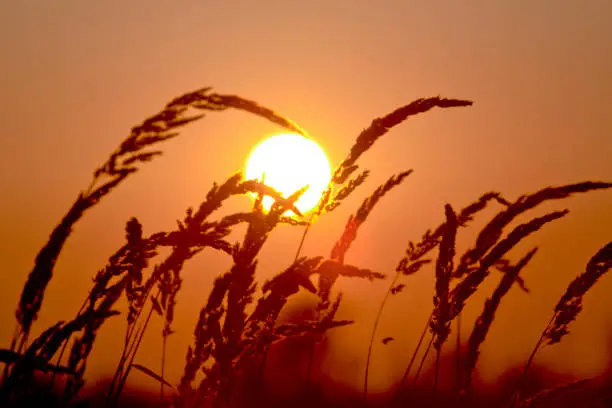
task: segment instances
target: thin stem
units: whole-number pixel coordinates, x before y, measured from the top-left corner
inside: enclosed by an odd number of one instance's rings
[[[415,361],[421,346],[428,329],[431,319],[431,315],[430,315],[422,332],[419,339],[418,343],[412,356],[408,366],[405,371],[401,382],[400,389],[403,387],[408,377],[413,365]]]
[[[309,231],[315,216],[314,212],[311,216],[308,223],[304,229],[300,242],[297,249],[294,261],[295,262],[297,261],[300,255],[302,249],[305,242],[306,237]],[[310,383],[315,347],[316,343],[313,338],[310,349],[308,364],[306,379],[306,387],[309,387]],[[262,366],[266,361],[266,356],[265,354],[262,362]],[[261,367],[261,372],[263,372],[263,367]]]
[[[522,376],[526,375],[527,372],[532,363],[535,356],[538,350],[539,350],[544,339],[544,337],[548,329],[554,321],[557,315],[556,313],[555,313],[549,322],[545,329],[541,334],[536,345],[533,350],[523,370]]]
[[[58,357],[56,364],[60,368],[62,358],[65,353],[67,347],[72,333],[69,333],[68,337],[63,340],[62,348]],[[56,371],[53,371],[49,383],[48,390],[48,394],[51,394],[53,387],[56,375]],[[77,313],[77,317],[79,317],[85,308],[90,295],[91,295],[91,289],[89,295],[84,300],[79,309]]]
[[[165,380],[165,369],[166,351],[167,339],[167,335],[163,334],[162,354],[161,361],[161,376],[162,380]],[[164,399],[164,383],[160,381],[160,399],[162,403]]]
[[[370,363],[374,340],[378,326],[384,307],[392,289],[395,285],[400,276],[400,273],[397,273],[388,288],[379,307],[373,327],[370,339],[367,356],[366,363],[364,382],[363,391],[363,398],[364,402],[367,401],[367,394],[369,371]]]
[[[311,218],[309,222],[304,229],[300,242],[297,249],[294,261],[297,261],[298,259],[304,244],[305,240],[310,228],[311,224],[311,222],[314,216],[311,216]]]
[[[133,322],[129,324],[126,333],[124,344],[118,365],[111,381],[107,395],[107,403],[109,402],[114,390],[116,384],[123,371],[124,365],[128,355],[130,354],[133,348],[133,340],[135,335],[134,331],[140,318],[151,289],[150,287],[143,295],[144,302],[143,307],[139,309]],[[161,293],[158,287],[158,291],[155,297],[157,299]],[[141,326],[136,333],[140,333]]]
[[[511,406],[513,406],[517,401],[524,382],[524,380],[528,370],[532,364],[535,356],[541,347],[548,329],[553,323],[556,317],[557,317],[557,313],[555,312],[544,330],[541,334],[525,365],[522,373],[517,382],[517,386],[512,398]]]
[[[107,402],[109,401],[114,391],[115,386],[117,381],[122,373],[124,364],[128,354],[129,354],[132,344],[133,330],[137,323],[138,318],[126,329],[126,334],[124,344],[118,364],[110,384],[109,389],[107,395]]]
[[[456,390],[459,394],[461,387],[462,381],[461,377],[462,372],[461,368],[462,364],[461,353],[461,312],[459,312],[457,316],[456,327],[456,362],[455,360],[456,366]]]
[[[414,379],[413,381],[413,385],[416,386],[418,380],[426,359],[428,355],[435,338],[435,334],[432,334],[432,336],[430,340],[423,356],[420,363]]]
[[[121,377],[118,384],[116,393],[115,402],[115,406],[117,406],[121,392],[124,387],[131,369],[134,360],[145,333],[147,327],[152,315],[154,309],[152,305],[148,314],[141,331],[139,333],[138,338],[136,342],[130,357],[125,372]]]
[[[141,316],[144,309],[144,304],[143,307],[139,309],[133,323],[129,325],[127,330],[123,349],[115,372],[108,389],[106,403],[106,407],[110,404],[117,382],[122,377],[126,361],[128,357],[138,346],[134,341],[135,338],[142,338],[145,329],[153,309],[153,307],[151,307],[148,318],[144,325],[142,323],[136,331],[137,323]],[[150,288],[144,295],[145,303],[150,292]],[[155,297],[156,301],[159,297],[161,292],[159,288]]]

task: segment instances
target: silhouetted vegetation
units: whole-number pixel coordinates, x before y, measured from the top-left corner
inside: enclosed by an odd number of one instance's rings
[[[307,218],[293,205],[306,189],[301,189],[286,198],[260,180],[245,180],[240,172],[212,186],[200,204],[187,210],[175,230],[147,234],[137,218],[126,221],[125,244],[109,257],[108,263],[94,275],[92,287],[72,320],[57,322],[31,341],[30,330],[36,321],[58,257],[76,222],[147,162],[161,154],[160,143],[178,137],[180,128],[203,118],[205,113],[235,109],[252,113],[305,137],[307,133],[292,121],[259,104],[236,96],[215,94],[208,87],[175,98],[159,112],[133,128],[124,141],[94,173],[90,186],[81,192],[40,251],[24,287],[16,312],[17,326],[9,349],[0,350],[0,359],[4,364],[0,406],[56,405],[103,406],[170,406],[178,407],[293,406],[355,406],[380,404],[369,399],[368,378],[373,346],[393,342],[393,337],[378,337],[377,328],[389,296],[399,296],[414,274],[421,273],[425,265],[434,264],[433,310],[404,375],[385,401],[388,406],[496,406],[507,404],[524,407],[561,406],[579,392],[592,394],[592,400],[582,399],[586,404],[606,404],[605,385],[612,385],[608,376],[561,385],[542,384],[540,388],[532,388],[539,369],[533,364],[536,354],[543,346],[560,342],[582,309],[582,299],[588,291],[612,266],[612,243],[603,243],[555,306],[552,317],[524,367],[502,383],[507,387],[494,395],[479,395],[473,391],[473,374],[482,345],[505,295],[515,284],[528,291],[520,274],[536,254],[535,247],[514,264],[507,256],[522,240],[569,213],[567,209],[544,214],[511,228],[511,222],[545,202],[556,201],[578,194],[611,188],[612,183],[590,181],[545,188],[510,201],[499,192],[488,192],[463,208],[448,203],[440,212],[443,223],[409,244],[395,271],[373,326],[362,390],[341,391],[344,403],[330,402],[320,384],[310,381],[315,352],[324,353],[326,331],[354,323],[336,318],[343,294],[333,292],[338,278],[387,279],[385,272],[345,263],[345,256],[377,203],[409,177],[411,169],[392,176],[363,200],[362,204],[348,218],[345,228],[328,255],[303,256],[298,249],[295,261],[267,282],[256,282],[259,253],[276,227],[282,224],[304,229],[303,242],[312,224],[323,222],[325,214],[337,209],[368,178],[369,170],[359,170],[359,158],[395,125],[434,108],[470,107],[471,101],[436,97],[419,99],[375,120],[359,134],[345,159],[336,166],[331,182],[314,212]],[[221,252],[232,259],[232,267],[218,273],[194,328],[194,341],[187,351],[182,378],[165,376],[166,340],[173,332],[176,298],[182,286],[184,264],[206,248]],[[120,315],[126,319],[125,339],[114,376],[94,392],[83,393],[88,357],[105,322]],[[454,351],[461,358],[454,361],[454,354],[444,352],[451,333],[451,325],[487,277],[494,272],[502,278],[473,326],[468,343]],[[301,387],[293,397],[279,397],[265,379],[271,344],[278,344],[274,351],[282,354],[284,346],[299,358],[304,370]],[[163,319],[162,372],[134,363],[151,318]],[[473,245],[460,255],[455,245],[457,235],[488,205],[497,205],[497,213],[479,232]],[[278,319],[291,298],[303,289],[320,297],[315,311],[288,322]],[[125,385],[133,368],[159,381],[160,395],[137,395]],[[251,209],[219,217],[215,214],[230,199],[247,193],[257,196]],[[247,227],[241,242],[231,243],[227,237],[239,224]],[[457,387],[442,387],[442,372],[455,372]],[[412,382],[407,383],[423,344],[428,344]],[[422,363],[433,346],[436,362],[431,369]],[[415,386],[419,377],[431,378],[432,388]],[[262,205],[263,197],[271,197],[275,202],[267,212]],[[116,302],[125,295],[128,308],[120,311]],[[168,256],[159,261],[159,249],[169,248]]]

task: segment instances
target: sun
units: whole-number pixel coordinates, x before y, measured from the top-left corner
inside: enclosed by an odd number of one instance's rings
[[[331,170],[329,162],[323,149],[313,140],[297,134],[288,133],[272,136],[258,144],[251,152],[247,161],[245,172],[246,179],[264,180],[265,184],[271,186],[285,197],[287,197],[306,185],[310,187],[294,205],[303,213],[312,209],[317,205],[331,178]],[[269,210],[274,201],[271,197],[265,196],[263,202],[264,209]]]

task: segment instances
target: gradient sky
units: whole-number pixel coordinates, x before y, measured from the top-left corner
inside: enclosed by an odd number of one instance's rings
[[[0,285],[0,338],[7,346],[13,330],[15,305],[37,251],[81,189],[88,185],[92,172],[139,121],[156,112],[173,96],[204,86],[253,99],[295,120],[316,138],[334,164],[343,158],[358,132],[373,119],[419,97],[440,95],[474,100],[474,107],[426,113],[395,128],[362,158],[362,165],[372,170],[370,181],[348,202],[314,228],[304,247],[306,255],[327,254],[340,233],[347,217],[365,195],[392,174],[412,167],[416,172],[382,202],[362,230],[346,261],[391,274],[407,243],[442,221],[444,202],[460,208],[488,190],[500,191],[508,200],[546,186],[588,180],[612,180],[612,3],[606,0],[490,1],[257,1],[118,1],[38,0],[0,4],[0,109],[3,119],[0,171]],[[93,274],[122,242],[124,221],[137,215],[148,233],[171,229],[187,207],[199,204],[213,181],[221,181],[242,166],[251,146],[280,129],[240,111],[208,115],[164,147],[166,152],[92,210],[77,226],[59,261],[34,332],[74,315],[87,292]],[[592,254],[610,239],[612,227],[612,191],[584,195],[543,207],[533,214],[569,207],[571,214],[544,229],[513,254],[515,259],[535,244],[541,250],[524,273],[531,295],[513,289],[504,301],[483,350],[480,373],[490,383],[503,370],[526,359],[560,295]],[[605,368],[612,321],[612,277],[606,277],[587,295],[584,311],[563,343],[542,351],[537,361],[578,376],[595,375]],[[379,333],[398,340],[374,351],[372,388],[380,388],[399,378],[431,309],[433,275],[430,270],[405,280],[408,289],[390,302]],[[360,385],[374,309],[389,284],[343,281],[338,287],[346,293],[342,317],[357,319],[355,326],[336,331],[325,369],[329,375],[350,385]],[[179,302],[168,375],[173,382],[179,379],[194,323],[214,275],[230,266],[219,254],[205,253],[188,265]],[[88,368],[92,379],[109,373],[115,366],[125,322],[117,317],[102,332]],[[301,231],[284,228],[274,234],[262,255],[260,275],[263,280],[291,262]],[[137,361],[157,368],[160,347],[159,326],[154,325]],[[494,275],[464,314],[471,323],[498,279]],[[460,250],[474,237],[474,229],[461,237]],[[246,208],[248,201],[237,200],[230,209]],[[131,382],[156,385],[136,374]]]

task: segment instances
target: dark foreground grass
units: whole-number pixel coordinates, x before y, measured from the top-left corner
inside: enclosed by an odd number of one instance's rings
[[[244,180],[239,172],[220,184],[214,184],[198,205],[187,209],[176,229],[145,235],[145,227],[134,217],[126,223],[125,244],[110,256],[108,263],[95,274],[92,287],[72,320],[57,322],[32,341],[29,334],[43,304],[45,291],[55,272],[55,262],[74,227],[83,216],[142,166],[162,153],[156,149],[161,143],[178,137],[180,128],[204,117],[203,113],[236,109],[258,115],[289,131],[308,136],[295,122],[259,104],[237,96],[216,94],[207,87],[175,98],[160,111],[133,128],[129,135],[94,173],[90,186],[80,193],[37,256],[17,305],[15,334],[8,349],[0,350],[0,359],[5,364],[0,392],[0,406],[52,405],[57,406],[170,406],[178,407],[299,406],[360,406],[364,405],[409,406],[543,406],[561,395],[591,390],[598,403],[605,404],[607,394],[596,391],[599,384],[609,384],[609,376],[548,389],[533,388],[533,361],[542,346],[559,342],[582,309],[582,301],[587,292],[612,266],[612,243],[603,244],[559,301],[552,317],[522,371],[507,389],[493,394],[475,392],[473,377],[480,350],[504,297],[514,284],[527,291],[520,273],[537,252],[531,249],[515,264],[507,257],[522,240],[569,214],[566,209],[532,217],[529,221],[513,226],[514,220],[544,203],[612,187],[612,183],[590,181],[541,189],[510,202],[498,192],[488,192],[464,207],[448,204],[441,211],[442,224],[408,245],[379,308],[367,355],[363,390],[348,390],[312,379],[314,358],[324,356],[326,332],[354,322],[335,318],[343,295],[333,290],[339,278],[386,279],[384,272],[345,263],[345,257],[376,204],[405,181],[412,170],[393,175],[367,197],[351,216],[328,255],[303,256],[299,249],[294,261],[267,283],[255,281],[259,254],[273,231],[281,224],[304,229],[302,244],[310,229],[362,186],[370,171],[359,168],[358,159],[388,131],[411,117],[433,109],[471,106],[471,101],[434,97],[417,100],[375,120],[359,134],[344,160],[339,163],[315,213],[306,217],[293,205],[306,189],[301,189],[286,198],[260,180]],[[399,294],[415,273],[425,273],[427,263],[434,265],[435,283],[431,316],[402,380],[387,396],[368,394],[368,374],[375,344],[392,342],[391,336],[379,340],[376,330],[388,298]],[[176,300],[182,286],[184,264],[204,250],[219,251],[232,259],[232,267],[218,273],[194,328],[194,342],[187,350],[182,378],[165,378],[166,340],[172,334]],[[87,361],[107,320],[125,317],[125,339],[113,377],[94,391],[84,392]],[[491,273],[503,274],[499,286],[486,302],[482,314],[474,324],[466,351],[458,343],[454,353],[445,349],[454,323],[458,328],[461,311]],[[293,352],[302,357],[306,372],[295,385],[297,392],[283,397],[266,377],[277,369],[269,355],[291,345],[302,344]],[[136,357],[151,319],[163,319],[161,372],[137,364]],[[499,208],[495,216],[480,230],[472,247],[462,254],[455,253],[456,237],[483,208],[494,203]],[[278,320],[293,296],[304,290],[317,294],[320,302],[309,316],[287,322]],[[146,395],[127,388],[127,379],[136,370],[160,383],[159,395]],[[246,194],[257,196],[252,207],[219,218],[216,213],[229,199]],[[421,345],[428,343],[422,362],[432,347],[436,354],[433,368],[421,365],[410,384],[430,384],[426,387],[411,386],[407,382]],[[242,241],[232,244],[227,238],[238,225],[247,225]],[[262,207],[263,197],[271,197],[275,202],[267,212]],[[118,310],[117,301],[125,295],[127,310]],[[169,255],[160,260],[159,248],[170,247]],[[445,382],[450,372],[454,377],[451,388]]]

